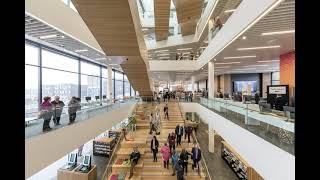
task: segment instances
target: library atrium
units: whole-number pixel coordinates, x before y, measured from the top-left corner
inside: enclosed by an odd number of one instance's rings
[[[197,180],[295,180],[295,0],[45,0],[25,0],[25,180]]]

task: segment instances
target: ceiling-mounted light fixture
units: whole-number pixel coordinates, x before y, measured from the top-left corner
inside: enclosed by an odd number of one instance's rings
[[[165,52],[170,50],[157,50],[159,51],[154,51],[154,53]]]
[[[273,32],[261,33],[262,36],[269,35],[275,35],[282,34],[295,33],[295,30],[288,30],[284,31],[279,31]]]
[[[264,46],[256,47],[242,48],[241,48],[236,49],[240,51],[243,50],[253,50],[264,49],[279,48],[280,48],[280,45],[275,45],[273,46]]]
[[[80,50],[75,50],[75,52],[87,52],[89,50],[87,49],[78,49]]]
[[[48,39],[57,37],[57,35],[55,34],[51,34],[53,35],[46,35],[38,37],[41,39]]]
[[[238,64],[242,62],[229,62],[227,63],[215,63],[215,65],[225,65],[234,64]]]
[[[228,13],[236,11],[236,9],[232,9],[224,11],[226,13]]]
[[[242,39],[244,40],[248,37],[245,36],[243,36]]]
[[[254,58],[257,56],[255,55],[251,55],[247,56],[242,56],[228,57],[224,57],[224,59],[233,59],[246,58]]]
[[[97,58],[94,60],[106,60],[108,58]]]
[[[193,48],[184,48],[180,49],[176,49],[179,51],[187,50],[191,50]]]
[[[214,67],[218,69],[223,68],[230,68],[230,66],[222,66],[218,67]]]
[[[248,65],[243,67],[259,67],[270,66],[265,64],[264,64],[262,65]]]
[[[260,61],[256,61],[259,63],[273,62],[279,62],[281,60],[264,60]]]

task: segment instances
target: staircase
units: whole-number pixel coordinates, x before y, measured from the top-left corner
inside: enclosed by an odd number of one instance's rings
[[[150,135],[149,132],[149,115],[152,110],[153,112],[157,104],[147,103],[137,105],[136,110],[137,126],[137,130],[128,137],[131,141],[126,141],[124,140],[121,142],[119,150],[115,154],[117,159],[128,159],[130,154],[133,150],[133,146],[138,146],[141,156],[135,168],[133,177],[130,179],[135,180],[175,180],[178,178],[176,176],[172,176],[172,164],[170,159],[169,165],[169,169],[164,169],[162,159],[162,155],[160,152],[157,154],[158,162],[153,162],[153,155],[150,146],[151,141],[154,134]],[[168,102],[169,112],[169,120],[164,119],[164,115],[163,108],[166,105],[162,102],[158,106],[160,110],[161,124],[161,128],[160,135],[156,135],[159,142],[159,151],[166,141],[167,143],[167,137],[170,132],[174,132],[177,124],[184,124],[183,116],[182,118],[179,107],[177,101]],[[189,157],[188,169],[188,173],[185,177],[186,180],[194,180],[205,179],[205,176],[203,172],[203,168],[201,168],[201,172],[199,176],[196,170],[192,170],[192,161]],[[106,179],[110,179],[111,175],[119,173],[121,171],[127,171],[126,179],[128,179],[129,175],[130,166],[112,164],[112,174]],[[192,139],[190,144],[187,143],[187,139],[185,140],[182,136],[181,146],[176,147],[176,151],[180,153],[182,148],[185,147],[187,151],[191,153],[191,150],[193,146]]]

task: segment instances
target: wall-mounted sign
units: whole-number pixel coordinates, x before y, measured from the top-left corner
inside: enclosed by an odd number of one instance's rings
[[[286,86],[270,86],[269,89],[269,94],[286,94],[287,93],[286,90]]]

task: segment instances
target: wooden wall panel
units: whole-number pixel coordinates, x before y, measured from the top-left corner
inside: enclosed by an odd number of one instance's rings
[[[127,59],[121,66],[127,75],[129,81],[135,90],[139,92],[140,96],[148,96],[152,95],[149,76],[149,65],[146,59],[146,49],[141,28],[136,1],[126,0],[72,0],[80,15],[90,30],[105,53],[109,56],[120,56]]]
[[[170,10],[170,6],[171,0],[154,0],[154,15],[155,25],[155,29],[156,41],[165,40],[168,38],[169,30],[169,22]]]

